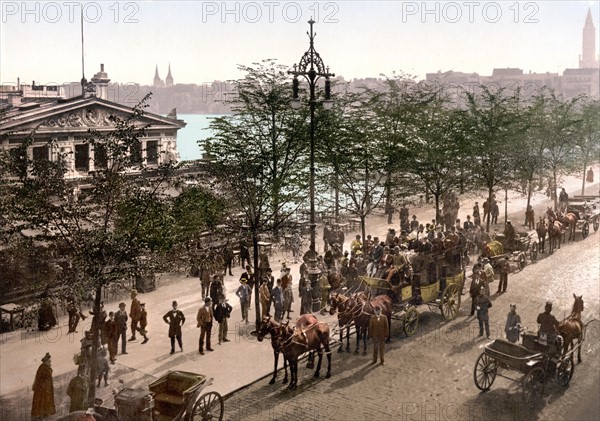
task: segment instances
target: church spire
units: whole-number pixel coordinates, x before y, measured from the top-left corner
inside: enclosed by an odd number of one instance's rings
[[[171,71],[170,64],[169,62],[168,73],[168,74],[165,80],[166,84],[167,87],[172,86],[173,86],[173,78],[171,74]]]
[[[156,64],[155,74],[153,84],[154,87],[164,86],[164,82],[160,79],[158,71],[158,67]]]
[[[589,8],[586,18],[585,24],[583,28],[582,45],[582,52],[579,65],[580,68],[599,68],[599,63],[596,54],[596,31],[591,12],[591,8]]]

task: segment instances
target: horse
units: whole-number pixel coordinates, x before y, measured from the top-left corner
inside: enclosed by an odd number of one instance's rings
[[[545,245],[545,241],[546,235],[548,231],[548,228],[544,218],[540,216],[538,224],[536,226],[536,231],[538,238],[538,243],[539,249],[541,253],[544,253]]]
[[[297,388],[298,374],[298,359],[304,353],[310,351],[316,351],[318,354],[318,362],[314,377],[319,377],[322,360],[323,348],[327,356],[328,366],[326,378],[330,378],[331,374],[331,352],[329,346],[329,328],[326,322],[319,322],[317,318],[309,313],[301,316],[297,319],[295,328],[291,329],[288,324],[280,326],[279,345],[290,367],[290,375],[291,379],[288,388],[293,391]]]
[[[374,308],[380,306],[383,314],[388,318],[388,336],[385,342],[389,343],[391,338],[392,299],[387,295],[379,295],[371,299],[367,299],[359,295],[355,297],[351,297],[348,310],[351,314],[355,325],[357,338],[356,347],[354,354],[358,355],[361,338],[363,341],[363,356],[367,354],[367,336],[370,320],[375,313]]]
[[[550,220],[548,226],[549,251],[550,255],[553,253],[558,241],[558,249],[560,249],[563,233],[563,224],[557,220]]]
[[[269,316],[262,319],[261,323],[257,332],[257,339],[260,343],[268,333],[271,337],[271,345],[273,349],[274,359],[274,369],[273,376],[268,384],[274,384],[276,380],[279,355],[282,351],[280,344],[280,331],[281,325]],[[283,384],[287,384],[288,380],[287,359],[283,356],[285,375],[283,380]]]
[[[567,241],[575,240],[575,233],[577,222],[577,217],[574,213],[570,212],[564,214],[558,211],[557,215],[557,219],[564,225],[565,229],[568,229],[568,237]]]
[[[584,304],[582,296],[577,296],[573,293],[574,301],[571,314],[556,327],[556,331],[563,337],[564,343],[563,354],[567,353],[569,349],[574,347],[574,340],[577,339],[579,345],[582,342],[584,325],[581,319],[581,314],[584,309]],[[581,346],[578,347],[578,363],[581,363]]]
[[[329,283],[331,287],[331,291],[335,291],[336,290],[343,286],[344,286],[345,280],[343,276],[338,272],[334,271],[333,271],[327,275],[327,278]]]
[[[351,296],[347,296],[339,293],[333,293],[330,299],[330,315],[334,315],[338,311],[338,322],[340,329],[339,335],[340,337],[340,346],[337,352],[340,353],[344,352],[343,345],[344,327],[346,331],[346,352],[350,352],[350,328],[352,324],[352,314],[349,310],[349,304],[354,303],[350,300]],[[351,297],[367,299],[367,296],[365,292],[357,292]]]

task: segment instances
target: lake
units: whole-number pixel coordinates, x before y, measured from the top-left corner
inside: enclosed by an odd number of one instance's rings
[[[205,140],[213,134],[208,128],[212,118],[220,117],[223,115],[208,115],[186,114],[179,114],[177,118],[187,123],[186,127],[178,131],[177,138],[177,147],[182,161],[187,161],[201,159],[203,151],[196,141],[200,140]]]

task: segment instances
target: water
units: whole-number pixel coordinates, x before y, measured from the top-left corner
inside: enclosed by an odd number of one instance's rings
[[[211,119],[223,116],[221,115],[208,115],[186,114],[181,114],[177,116],[177,118],[187,123],[186,127],[178,131],[177,138],[177,147],[182,161],[187,161],[200,159],[202,157],[203,151],[201,147],[197,142],[199,140],[205,140],[213,134],[209,127]]]

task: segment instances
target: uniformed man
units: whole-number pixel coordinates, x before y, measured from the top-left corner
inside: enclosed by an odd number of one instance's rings
[[[555,328],[559,323],[557,319],[551,314],[552,308],[552,301],[547,301],[545,305],[545,311],[539,314],[537,318],[537,323],[540,324],[539,335],[546,335],[550,343],[554,342],[554,337],[555,339],[557,333]]]
[[[380,364],[384,366],[384,352],[385,340],[388,335],[389,331],[387,316],[383,315],[380,305],[374,307],[375,314],[371,317],[369,325],[369,336],[373,342],[373,359],[372,364],[377,364],[377,356],[379,353]]]
[[[492,304],[488,297],[484,295],[485,288],[481,286],[480,293],[475,300],[475,302],[477,313],[477,317],[479,324],[479,336],[483,336],[483,329],[485,325],[486,338],[490,338],[489,321],[488,309],[492,307]]]
[[[141,312],[140,302],[137,298],[137,290],[133,289],[132,288],[130,296],[131,298],[131,303],[129,315],[131,319],[131,331],[132,335],[129,341],[133,341],[136,340],[136,331],[138,331],[138,324],[140,320]]]

